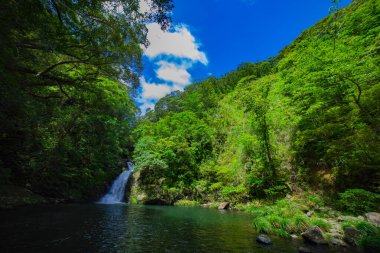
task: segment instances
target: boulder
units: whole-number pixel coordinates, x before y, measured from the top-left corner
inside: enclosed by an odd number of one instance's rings
[[[219,205],[218,210],[225,210],[229,208],[230,207],[230,203],[228,202],[223,202]]]
[[[353,227],[345,227],[344,229],[344,233],[343,240],[349,244],[352,245],[356,245],[356,242],[361,235],[360,231]]]
[[[310,243],[317,244],[328,244],[327,240],[324,237],[323,233],[319,227],[315,226],[314,226],[310,228],[303,233],[301,234],[304,240]]]
[[[299,253],[311,253],[311,250],[309,248],[305,247],[300,247],[299,249]]]
[[[312,217],[314,215],[314,211],[308,211],[306,214],[307,217]]]
[[[256,241],[262,244],[268,245],[272,244],[272,240],[266,235],[264,234],[260,234],[256,239]]]
[[[380,213],[372,212],[370,212],[365,214],[365,219],[369,222],[376,226],[376,227],[380,227]]]

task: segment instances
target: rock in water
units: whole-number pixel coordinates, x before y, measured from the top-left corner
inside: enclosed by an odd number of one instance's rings
[[[268,245],[272,244],[272,240],[266,235],[264,234],[260,234],[256,239],[256,241],[263,244]]]
[[[343,240],[349,244],[352,245],[356,245],[356,242],[361,235],[360,231],[352,227],[345,227],[344,230],[344,235]]]
[[[371,223],[377,227],[380,227],[380,213],[372,212],[368,212],[370,213],[366,213],[365,216],[366,220]]]
[[[229,202],[223,202],[219,205],[218,209],[221,210],[225,210],[229,208],[230,204]]]
[[[305,241],[315,244],[328,244],[327,239],[326,241],[322,232],[319,227],[315,226],[314,226],[310,228],[303,233],[301,234]]]
[[[311,250],[308,248],[304,247],[300,247],[299,249],[299,253],[311,253]]]

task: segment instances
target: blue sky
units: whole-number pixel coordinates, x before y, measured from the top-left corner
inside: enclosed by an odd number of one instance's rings
[[[236,69],[238,65],[244,62],[257,62],[276,55],[281,49],[290,43],[305,30],[330,13],[328,12],[332,0],[194,0],[174,0],[174,9],[172,14],[173,22],[173,28],[167,32],[162,32],[157,24],[148,24],[148,38],[152,45],[144,50],[144,70],[139,91],[139,95],[136,101],[144,113],[147,108],[153,108],[154,104],[158,99],[175,90],[182,90],[192,82],[203,79],[211,75],[218,77],[232,70]],[[351,0],[341,0],[340,7],[347,6]]]

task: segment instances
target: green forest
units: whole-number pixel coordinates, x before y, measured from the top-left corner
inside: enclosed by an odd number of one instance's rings
[[[138,119],[137,126],[133,131],[135,143],[133,158],[140,173],[139,178],[141,189],[171,203],[183,199],[201,201],[214,201],[218,199],[241,203],[257,198],[272,198],[283,197],[288,193],[302,189],[322,190],[329,194],[336,194],[352,188],[360,188],[372,192],[380,192],[380,141],[379,137],[380,123],[380,87],[379,28],[380,16],[379,1],[354,1],[351,6],[330,15],[303,33],[291,44],[282,50],[280,54],[263,62],[241,64],[238,69],[230,72],[220,78],[212,77],[187,87],[184,93],[174,92],[158,101],[153,111]]]
[[[257,231],[286,237],[301,233],[309,226],[316,225],[327,233],[332,226],[327,220],[335,210],[354,217],[380,209],[380,0],[354,0],[347,8],[339,9],[333,3],[328,16],[304,32],[277,55],[261,62],[246,63],[220,77],[210,77],[192,84],[182,92],[176,90],[160,100],[142,116],[134,100],[143,68],[141,45],[148,45],[146,22],[158,22],[164,30],[171,26],[169,12],[174,8],[171,0],[153,0],[150,13],[140,13],[138,0],[119,1],[124,7],[124,14],[116,11],[119,6],[111,4],[105,8],[102,0],[84,1],[27,0],[23,1],[3,1],[0,11],[0,147],[0,189],[2,206],[43,202],[89,202],[99,198],[118,174],[124,169],[124,160],[135,163],[130,201],[135,204],[154,203],[174,205],[218,207],[221,202],[228,202],[232,208],[247,211],[253,215],[253,225]],[[380,230],[366,221],[347,219],[344,224],[361,231],[361,236],[354,243],[375,252],[380,242]],[[315,209],[318,214],[310,218],[302,214],[304,210]]]
[[[26,1],[5,1],[0,11],[1,20],[0,59],[1,70],[0,153],[0,179],[2,185],[10,183],[20,186],[47,197],[76,201],[90,199],[103,191],[107,183],[121,171],[116,169],[121,159],[129,157],[133,147],[133,143],[131,130],[135,126],[137,109],[132,98],[142,67],[142,50],[139,45],[148,43],[143,23],[150,19],[159,22],[165,29],[170,21],[166,15],[171,7],[170,0],[154,0],[153,12],[148,15],[138,13],[139,1],[121,1],[125,14],[113,14],[113,10],[119,8],[116,4],[108,6],[109,10],[104,10],[103,1],[92,1],[91,6],[83,1],[64,1],[46,0],[42,1],[28,0]],[[126,19],[133,16],[133,20]]]

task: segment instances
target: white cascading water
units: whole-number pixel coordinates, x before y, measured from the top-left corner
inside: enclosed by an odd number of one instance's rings
[[[128,170],[123,171],[114,181],[110,189],[98,202],[98,203],[103,204],[116,204],[123,203],[124,196],[125,194],[125,190],[128,180],[130,176],[133,171],[133,164],[129,162],[127,163],[128,167]]]

